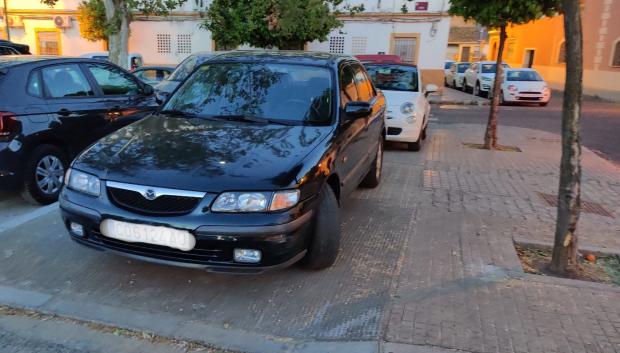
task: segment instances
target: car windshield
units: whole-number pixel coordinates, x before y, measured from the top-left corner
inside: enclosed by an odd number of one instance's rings
[[[260,64],[252,63],[218,63],[204,65],[192,74],[171,98],[163,110],[182,112],[189,116],[227,118],[247,117],[253,119],[280,120],[297,124],[322,125],[332,123],[332,106],[333,86],[330,71],[322,67],[269,63]]]
[[[450,69],[450,68],[453,63],[454,62],[446,62],[444,66],[444,69]]]
[[[470,66],[469,62],[464,64],[458,64],[458,73],[464,73]]]
[[[535,71],[532,71],[520,70],[518,71],[508,71],[506,77],[507,81],[541,81],[543,80],[541,76]]]
[[[413,66],[395,65],[366,65],[366,68],[372,79],[376,87],[383,90],[406,91],[418,92],[418,72],[417,68]]]
[[[480,64],[482,73],[496,73],[496,64],[492,63],[494,64]],[[501,65],[505,68],[508,68],[508,65],[504,64]]]

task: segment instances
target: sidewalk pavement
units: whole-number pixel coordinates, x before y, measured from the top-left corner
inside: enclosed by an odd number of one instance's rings
[[[443,87],[437,92],[433,93],[429,95],[429,101],[431,104],[450,105],[489,105],[490,103],[489,99],[484,98],[468,93],[462,92],[462,91],[447,87]]]
[[[382,184],[376,189],[358,189],[345,204],[342,211],[343,236],[340,255],[332,268],[318,272],[303,271],[296,267],[260,276],[220,275],[131,261],[71,244],[55,211],[0,233],[0,304],[20,307],[207,344],[238,351],[264,353],[376,353],[435,353],[456,350],[479,353],[506,352],[620,352],[620,287],[523,274],[513,246],[513,237],[536,243],[552,240],[555,211],[539,193],[556,194],[560,153],[559,136],[530,129],[499,126],[501,144],[519,146],[524,152],[501,152],[470,149],[461,143],[482,141],[483,125],[448,124],[432,125],[422,152],[414,153],[392,144],[386,154]],[[593,203],[581,216],[579,231],[581,248],[596,247],[612,253],[620,248],[620,169],[589,151],[584,149],[583,200]]]

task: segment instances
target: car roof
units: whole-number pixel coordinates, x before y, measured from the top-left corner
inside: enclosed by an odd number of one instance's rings
[[[95,59],[78,57],[52,56],[30,55],[10,55],[6,56],[0,56],[0,69],[6,69],[11,67],[24,65],[31,64],[35,64],[43,62],[58,63],[67,63],[86,62],[99,63],[102,61]]]
[[[237,50],[219,54],[215,54],[218,56],[212,61],[240,61],[267,62],[276,61],[284,63],[301,63],[319,65],[331,65],[345,59],[356,60],[355,58],[348,56],[334,54],[322,52],[295,51],[281,50],[276,51],[272,50]]]
[[[404,66],[408,67],[417,68],[417,65],[413,64],[401,63],[381,62],[376,63],[370,62],[372,63],[364,63],[365,66]]]

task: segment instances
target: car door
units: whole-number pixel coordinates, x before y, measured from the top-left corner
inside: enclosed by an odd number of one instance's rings
[[[88,63],[84,64],[85,70],[89,75],[90,79],[95,86],[101,98],[99,107],[100,111],[104,118],[112,123],[110,132],[134,122],[146,116],[157,109],[158,105],[155,101],[154,95],[144,93],[143,86],[137,79],[130,74],[115,66],[103,63]]]
[[[383,97],[378,95],[374,87],[370,78],[363,67],[360,64],[354,63],[351,66],[355,73],[355,81],[360,101],[367,102],[371,104],[371,113],[366,119],[366,126],[360,137],[360,142],[363,147],[362,156],[364,164],[369,165],[373,162],[377,148],[377,143],[380,141],[379,138],[382,134],[384,126],[385,105],[382,103]],[[361,181],[367,172],[366,168],[361,168],[359,178]]]
[[[343,191],[345,195],[349,193],[355,189],[359,182],[358,178],[359,170],[364,168],[364,159],[365,149],[362,141],[367,124],[367,118],[348,118],[345,114],[345,107],[347,103],[360,101],[355,80],[355,72],[348,62],[345,62],[340,65],[339,72],[340,118],[339,126],[341,139],[339,145],[337,167],[342,176]]]
[[[79,64],[70,63],[46,66],[37,70],[35,74],[39,74],[43,83],[43,93],[48,111],[52,120],[51,128],[56,130],[55,134],[66,142],[71,152],[75,154],[103,135],[108,128],[109,123],[99,115],[97,104],[100,98],[96,96],[96,93]]]

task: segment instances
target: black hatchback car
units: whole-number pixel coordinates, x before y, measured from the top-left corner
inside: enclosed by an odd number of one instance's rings
[[[118,66],[98,60],[34,56],[2,56],[0,60],[0,188],[7,190],[23,190],[25,199],[45,204],[56,201],[62,185],[64,175],[71,159],[87,146],[102,137],[155,111],[157,107],[152,87],[144,84]]]
[[[383,154],[385,99],[373,86],[362,65],[356,59],[327,54],[296,52],[231,52],[200,65],[175,92],[158,113],[117,131],[98,141],[74,160],[60,198],[62,217],[72,239],[85,245],[145,260],[228,272],[258,272],[288,265],[301,259],[308,268],[318,269],[330,266],[338,253],[340,238],[339,205],[359,184],[373,188],[380,182]]]

